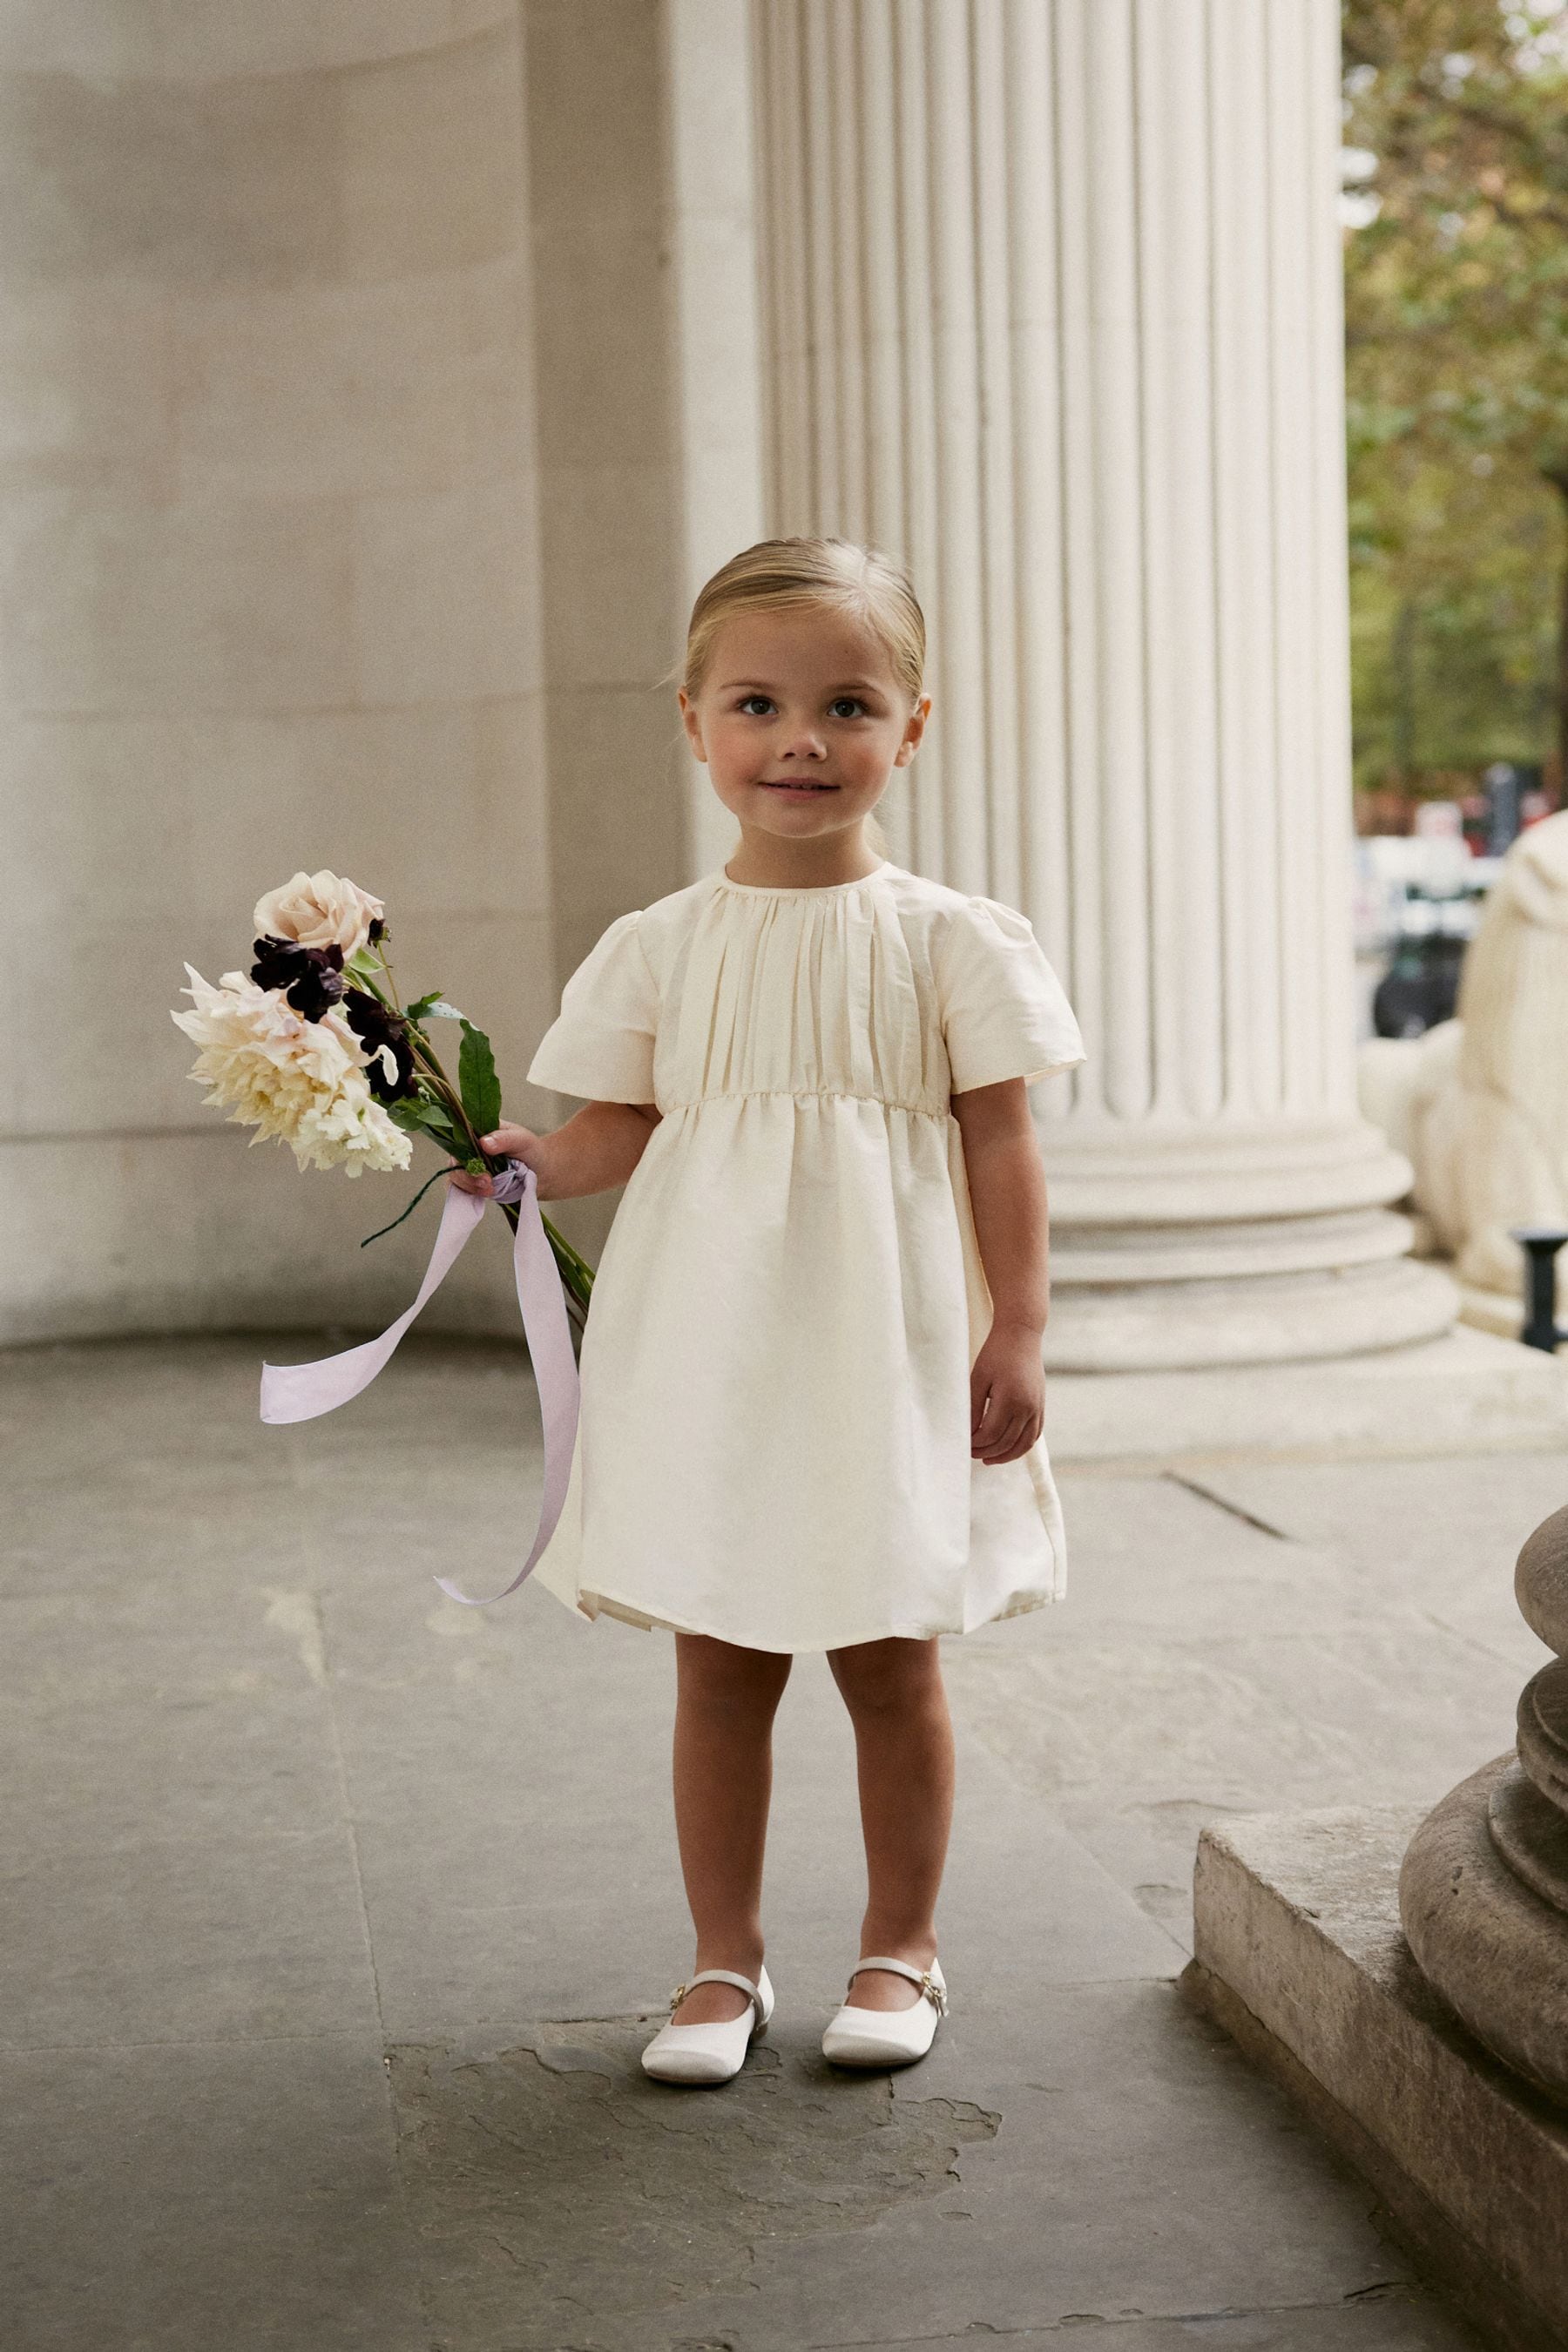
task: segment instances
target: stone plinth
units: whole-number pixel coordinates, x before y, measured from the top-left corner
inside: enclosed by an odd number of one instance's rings
[[[1518,1748],[1473,1772],[1422,1820],[1349,1812],[1259,1820],[1201,1838],[1194,1886],[1195,1945],[1188,1988],[1258,2059],[1271,2067],[1383,2191],[1404,2230],[1461,2294],[1488,2338],[1513,2352],[1558,2352],[1568,2338],[1568,1507],[1540,1525],[1520,1552],[1514,1589],[1527,1623],[1557,1656],[1527,1684],[1518,1708]]]
[[[1568,2118],[1474,2040],[1420,1972],[1402,1932],[1396,1894],[1402,1858],[1420,1817],[1406,1809],[1339,1810],[1289,1816],[1262,1816],[1202,1833],[1194,1883],[1195,1951],[1182,1985],[1277,2080],[1376,2189],[1394,2227],[1429,2270],[1458,2296],[1485,2338],[1510,2352],[1560,2352],[1568,2332]],[[1503,1777],[1511,1759],[1503,1756],[1476,1778],[1489,1787]]]
[[[1047,1432],[1058,1462],[1143,1463],[1259,1454],[1299,1457],[1542,1451],[1568,1445],[1568,1364],[1518,1344],[1466,1328],[1424,1343],[1335,1360],[1188,1370],[1084,1374],[1047,1371]]]

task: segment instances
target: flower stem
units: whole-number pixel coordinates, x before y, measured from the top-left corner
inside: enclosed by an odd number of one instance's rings
[[[439,1168],[418,1191],[401,1214],[390,1223],[363,1240],[360,1245],[363,1248],[394,1230],[410,1216],[429,1190],[447,1172]]]
[[[505,1155],[487,1155],[468,1118],[458,1090],[452,1086],[425,1033],[410,1022],[408,1034],[416,1065],[420,1066],[458,1129],[469,1144],[472,1157],[493,1175],[506,1166]],[[568,1310],[581,1331],[585,1326],[595,1271],[542,1213],[542,1224],[555,1258]],[[372,982],[373,992],[394,1012],[400,1012],[391,965],[379,947],[377,952],[391,994],[390,1000]],[[519,1219],[518,1205],[503,1203],[503,1213],[515,1234]],[[406,1216],[430,1187],[426,1184],[404,1213]],[[456,1153],[450,1154],[457,1165],[463,1164]]]

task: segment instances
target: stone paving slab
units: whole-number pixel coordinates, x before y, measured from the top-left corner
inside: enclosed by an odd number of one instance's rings
[[[823,2062],[808,2020],[772,2028],[725,2096],[697,2098],[640,2078],[635,2063],[648,2021],[633,2018],[395,2049],[391,2075],[412,2215],[426,2242],[437,2331],[454,2352],[609,2352],[717,2341],[754,2352],[921,2335],[1012,2337],[1020,2329],[1243,2306],[1321,2308],[1410,2285],[1408,2266],[1391,2253],[1283,2101],[1250,2075],[1224,2035],[1188,2013],[1169,1985],[1082,1987],[952,2022],[940,2063],[900,2076],[844,2077]],[[1438,2331],[1415,2342],[1463,2343]]]
[[[343,1815],[332,1711],[321,1680],[303,1670],[288,1639],[266,1639],[280,1612],[277,1592],[211,1583],[174,1597],[164,1581],[132,1578],[105,1593],[0,1594],[0,1649],[7,1663],[7,1704],[0,1717],[0,1775],[10,1800],[0,1821],[0,1854],[15,1851],[124,1848],[153,1840],[337,1832]]]
[[[42,2050],[0,2057],[0,2298],[5,2344],[18,2352],[433,2352],[395,2147],[380,2037],[362,2034],[277,2042]]]
[[[1175,1990],[1198,1825],[1282,1803],[1437,1794],[1489,1752],[1520,1680],[1511,1597],[1498,1570],[1556,1474],[1532,1457],[1442,1465],[1447,1504],[1428,1514],[1398,1463],[1365,1468],[1373,1545],[1342,1500],[1343,1465],[1290,1470],[1296,1485],[1204,1491],[1165,1476],[1068,1476],[1069,1601],[943,1647],[960,1738],[959,1815],[942,1924],[955,2012],[921,2068],[868,2082],[831,2073],[816,2039],[847,1973],[863,1893],[848,1724],[821,1658],[797,1661],[781,1712],[767,1910],[779,2012],[740,2084],[689,2095],[647,2082],[636,2055],[689,1956],[668,1788],[673,1653],[665,1636],[577,1622],[541,1591],[484,1612],[445,1601],[432,1570],[499,1567],[534,1522],[540,1462],[531,1391],[516,1349],[411,1344],[369,1396],[325,1423],[268,1432],[255,1420],[259,1341],[22,1350],[0,1360],[0,1473],[11,1481],[0,1581],[0,1737],[15,1799],[0,1826],[0,2102],[4,2106],[0,2301],[26,2352],[761,2352],[1091,2334],[1111,2352],[1458,2352],[1465,2336],[1377,2234],[1365,2194]],[[1423,1583],[1420,1541],[1446,1563]],[[321,1346],[264,1343],[282,1361]]]
[[[1511,1596],[1512,1561],[1524,1535],[1568,1494],[1568,1456],[1556,1453],[1446,1461],[1210,1465],[1175,1477],[1064,1476],[1071,1561],[1069,1601],[1047,1622],[1021,1620],[1008,1653],[989,1633],[950,1647],[949,1684],[962,1721],[1089,1846],[1106,1869],[1190,1950],[1192,1858],[1202,1824],[1261,1811],[1376,1801],[1428,1805],[1510,1737],[1519,1685],[1548,1654],[1521,1623]]]
[[[117,1851],[36,1853],[20,1864],[0,1864],[0,1906],[7,1921],[0,1958],[0,2047],[87,2046],[121,2042],[247,2041],[341,2031],[374,2032],[377,2013],[350,1833],[341,1823],[326,1834],[153,1842]]]

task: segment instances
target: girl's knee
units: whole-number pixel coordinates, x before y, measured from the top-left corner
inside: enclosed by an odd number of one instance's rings
[[[776,1707],[793,1664],[790,1654],[751,1650],[708,1636],[677,1634],[678,1687],[680,1704],[716,1713],[752,1715]]]
[[[942,1690],[937,1641],[890,1637],[829,1652],[829,1666],[851,1716],[903,1712],[929,1700]]]

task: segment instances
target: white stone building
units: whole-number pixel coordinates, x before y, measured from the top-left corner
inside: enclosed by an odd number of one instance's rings
[[[1089,1065],[1036,1090],[1052,1184],[1056,1291],[1048,1360],[1095,1372],[1337,1357],[1432,1339],[1452,1321],[1450,1286],[1406,1255],[1405,1167],[1358,1115],[1352,1084],[1336,7],[1326,0],[416,0],[149,10],[11,10],[0,43],[10,239],[0,261],[0,401],[7,438],[0,680],[15,923],[2,1326],[8,1338],[374,1318],[406,1295],[420,1230],[357,1255],[386,1195],[245,1150],[186,1084],[187,1052],[168,1020],[186,957],[209,977],[246,961],[252,900],[300,865],[345,871],[388,900],[402,973],[476,1006],[520,1071],[568,972],[609,919],[721,862],[734,829],[681,747],[667,670],[695,586],[736,547],[780,528],[868,536],[910,563],[932,627],[934,728],[880,814],[897,861],[1027,910],[1080,1013]],[[495,1327],[507,1311],[492,1258],[450,1286],[447,1320]],[[546,1124],[564,1107],[513,1092],[513,1113]],[[591,1246],[609,1203],[577,1213]]]

